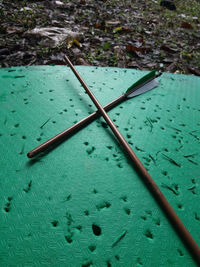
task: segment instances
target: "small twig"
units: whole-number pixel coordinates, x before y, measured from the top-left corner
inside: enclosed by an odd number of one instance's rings
[[[153,155],[152,157],[150,153],[149,156],[151,158],[155,165],[156,165],[156,159],[153,158]]]
[[[180,129],[173,127],[169,125],[167,125],[165,126],[179,132],[182,132]]]
[[[41,130],[47,123],[48,123],[51,118],[47,119],[40,127]]]
[[[6,125],[7,121],[7,116],[4,121],[4,125]]]
[[[198,163],[190,159],[187,159],[187,160],[195,165],[198,165]]]
[[[23,189],[27,194],[30,190],[32,185],[32,181],[31,179],[27,186],[28,187]]]
[[[193,153],[195,154],[185,155],[184,156],[187,160],[195,165],[198,165],[198,163],[190,159],[190,158],[194,158],[196,154],[197,155],[199,153]]]
[[[112,245],[112,248],[116,246],[125,236],[127,232],[127,230],[123,231],[121,235],[116,239]]]
[[[192,192],[194,194],[198,194],[195,192],[196,186],[193,186],[193,187],[186,189]]]
[[[185,155],[184,156],[185,158],[189,158],[190,157],[194,158],[195,155],[198,155],[198,153],[193,153],[195,154]]]
[[[150,118],[146,117],[146,118],[150,125],[151,130],[149,131],[152,132],[153,126],[153,125]]]
[[[162,154],[164,157],[166,159],[171,163],[179,167],[181,167],[181,165],[175,161],[173,159],[162,153]]]
[[[20,152],[19,153],[21,156],[24,152],[25,146],[23,143],[23,145]]]
[[[176,151],[179,151],[183,146],[182,144],[180,147],[176,148]]]
[[[175,195],[179,195],[178,189],[178,185],[175,185],[169,186],[163,183],[162,186],[164,188],[166,188],[173,192]],[[175,188],[175,189],[171,187],[174,186]]]
[[[192,131],[188,133],[195,138],[195,139],[199,141],[200,139],[197,135],[193,134],[193,132],[198,132],[196,131]]]

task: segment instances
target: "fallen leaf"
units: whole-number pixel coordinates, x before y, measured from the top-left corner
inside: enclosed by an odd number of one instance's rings
[[[122,26],[120,26],[113,29],[114,34],[115,33],[118,32],[122,30]]]
[[[142,53],[148,49],[145,47],[139,47],[131,45],[127,45],[126,47],[126,51],[129,52],[141,52]]]
[[[120,46],[115,46],[114,48],[115,54],[116,52],[117,58],[118,59],[117,61],[118,63],[117,62],[117,67],[124,68],[125,68],[126,64],[126,58],[124,52],[121,48]]]
[[[78,58],[77,61],[77,63],[82,65],[89,66],[89,64],[82,58]]]
[[[186,53],[183,53],[183,56],[187,58],[192,58],[192,54],[188,53],[184,52]]]
[[[39,28],[41,27],[37,27],[32,30],[25,32],[25,36],[33,36],[38,39],[41,45],[45,47],[50,47],[55,48],[55,47],[63,44],[66,43],[68,48],[70,48],[73,44],[75,39],[76,40],[81,39],[82,35],[81,33],[77,32],[73,32],[70,30],[65,28],[51,27]]]
[[[155,68],[157,64],[155,62],[152,62],[145,64],[148,68]]]
[[[120,21],[115,21],[109,20],[111,21],[106,21],[106,25],[109,26],[115,26],[120,24]]]
[[[146,24],[158,24],[158,21],[155,19],[150,20],[146,21]]]
[[[74,40],[68,40],[67,43],[67,47],[68,49],[72,47]]]
[[[28,7],[24,7],[19,10],[21,11],[26,11],[24,12],[28,11],[32,11],[33,9]]]
[[[160,47],[160,48],[165,51],[171,53],[175,53],[179,50],[177,49],[171,48],[164,44]]]
[[[82,45],[78,40],[74,39],[73,41],[78,47],[82,47]]]
[[[196,69],[193,67],[188,65],[187,67],[190,72],[195,75],[200,76],[200,69]]]
[[[109,50],[109,49],[111,45],[111,43],[107,41],[107,42],[104,43],[103,48],[105,51]]]
[[[81,5],[85,5],[86,3],[86,1],[82,0],[80,2]]]
[[[174,60],[175,59],[166,57],[162,60],[165,64],[166,63],[170,64],[174,62]]]
[[[9,34],[20,34],[24,32],[24,30],[22,28],[13,26],[9,26],[6,28],[6,32]]]
[[[4,48],[0,49],[0,55],[9,55],[10,52],[8,48]]]
[[[73,48],[72,50],[73,54],[77,56],[78,54],[79,56],[81,52],[79,48],[75,47],[77,48]]]
[[[144,32],[149,35],[153,34],[152,33],[152,31],[149,31],[144,29]]]
[[[182,22],[181,25],[182,28],[189,29],[193,29],[193,27],[190,23],[186,22]]]
[[[139,41],[139,42],[143,44],[144,46],[145,42],[145,41],[142,36],[141,38],[140,36]]]
[[[143,69],[139,63],[140,62],[135,61],[131,61],[133,62],[128,63],[128,68],[137,68],[141,70],[143,70]]]
[[[63,2],[59,1],[55,1],[55,4],[59,6],[63,6],[65,4]]]
[[[113,29],[113,33],[115,33],[120,32],[120,33],[124,32],[128,33],[131,32],[131,29],[125,26],[121,26],[117,27]]]
[[[100,22],[102,23],[97,23],[93,26],[98,29],[105,30],[106,28],[105,22]]]
[[[177,67],[177,61],[175,61],[173,62],[166,67],[165,71],[167,72],[174,73],[176,71]]]

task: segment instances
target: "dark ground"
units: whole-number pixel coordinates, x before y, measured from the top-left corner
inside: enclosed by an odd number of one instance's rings
[[[1,67],[24,65],[64,64],[63,57],[64,54],[68,55],[74,64],[79,65],[113,66],[120,67],[135,68],[149,70],[156,68],[157,70],[181,73],[192,73],[200,76],[200,2],[196,0],[173,0],[176,6],[176,10],[172,11],[160,6],[160,0],[106,0],[88,0],[34,1],[0,0],[0,19],[1,23],[0,34],[0,63]],[[53,27],[63,28],[80,33],[77,37],[69,38],[55,47],[50,46],[46,40],[26,33],[36,27]]]

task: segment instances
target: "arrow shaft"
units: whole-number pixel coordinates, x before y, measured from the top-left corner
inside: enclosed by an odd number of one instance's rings
[[[50,139],[46,141],[27,153],[27,158],[32,158],[36,156],[40,153],[48,149],[54,145],[61,143],[63,140],[75,133],[92,122],[97,118],[101,116],[101,114],[97,109],[97,111],[88,116],[75,124],[67,129],[58,134]],[[154,75],[151,73],[145,76],[150,76],[145,80],[141,83],[135,82],[138,84],[136,85],[137,86],[133,85],[126,91],[126,93],[117,98],[102,108],[107,111],[109,111],[110,110],[119,104],[128,99],[132,97],[129,96],[133,94],[138,95],[142,93],[140,92],[136,93],[139,89],[146,85],[154,79],[160,76],[161,74],[162,73],[154,74]],[[146,77],[143,77],[143,78],[139,80],[142,80]]]
[[[187,246],[197,262],[200,263],[200,249],[199,247],[182,222],[177,215],[173,209],[152,178],[138,158],[130,146],[119,131],[106,112],[95,97],[79,74],[74,67],[70,61],[67,56],[64,56],[65,59],[81,84],[84,88],[99,111],[100,112],[118,140],[126,152],[129,156],[133,164],[137,168],[143,179],[155,197],[169,219],[179,234],[181,238]]]
[[[80,121],[63,131],[50,139],[46,141],[29,152],[28,151],[27,156],[28,158],[32,158],[34,157],[40,153],[48,149],[54,145],[59,143],[68,137],[75,133],[81,129],[85,126],[92,122],[96,119],[101,116],[101,113],[97,110],[98,111],[94,112]],[[110,110],[121,103],[127,99],[126,95],[124,94],[114,100],[105,106],[104,105],[104,110],[108,111]]]

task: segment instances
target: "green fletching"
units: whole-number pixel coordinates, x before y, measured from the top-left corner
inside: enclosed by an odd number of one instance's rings
[[[140,79],[132,85],[127,89],[126,93],[133,89],[135,87],[146,82],[150,79],[154,77],[156,74],[156,70],[154,70],[152,71]]]

